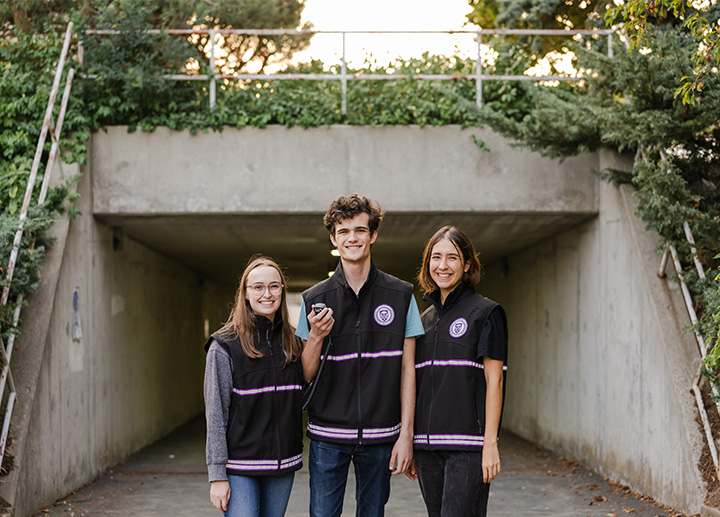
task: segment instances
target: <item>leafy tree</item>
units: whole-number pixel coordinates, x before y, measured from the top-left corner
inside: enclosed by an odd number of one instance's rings
[[[266,29],[299,27],[305,0],[217,0],[210,2],[203,0],[164,0],[148,3],[143,0],[84,0],[87,2],[81,12],[80,18],[84,27],[91,29],[105,29],[117,24],[127,26],[124,22],[131,19],[137,25],[136,30],[147,28],[172,29]],[[245,72],[249,67],[254,71],[263,69],[268,65],[286,62],[294,52],[305,49],[309,43],[309,35],[291,36],[248,35],[224,34],[219,44],[221,51],[216,53],[218,63],[226,74]],[[191,37],[192,44],[197,50],[194,57],[205,65],[209,64],[208,52],[210,42],[208,34]],[[311,28],[307,23],[303,28]]]
[[[50,28],[64,28],[71,19],[84,29],[107,29],[120,27],[134,32],[150,29],[238,29],[311,28],[310,24],[300,27],[301,17],[305,0],[162,0],[147,2],[143,0],[7,0],[0,4],[0,24],[6,36],[17,30],[30,34],[43,34]],[[220,41],[219,63],[225,73],[262,70],[269,65],[287,62],[294,52],[305,49],[309,43],[310,35],[225,35]],[[192,38],[192,45],[197,48],[195,58],[207,65],[209,61],[207,53],[209,38],[206,34]],[[130,27],[127,21],[132,21],[136,26]]]
[[[66,25],[69,13],[76,4],[76,0],[6,0],[0,3],[0,26],[5,34],[9,33],[15,28],[19,29],[25,33],[43,33],[46,25]]]
[[[519,143],[548,156],[562,158],[603,147],[635,155],[633,171],[601,171],[604,177],[616,183],[631,183],[636,189],[638,215],[669,244],[676,247],[687,265],[686,279],[695,295],[701,317],[700,328],[704,336],[717,336],[720,328],[720,278],[700,279],[693,267],[690,248],[683,231],[683,222],[688,221],[695,236],[701,261],[708,271],[720,266],[720,160],[720,129],[716,123],[720,110],[720,76],[711,73],[705,76],[703,90],[695,92],[693,104],[684,104],[674,95],[683,78],[693,74],[693,55],[698,48],[683,20],[666,16],[644,26],[643,45],[627,48],[616,38],[613,59],[580,41],[572,47],[584,79],[576,83],[563,83],[554,87],[522,83],[514,87],[525,101],[515,113],[508,113],[501,99],[488,102],[483,106],[482,119],[498,131]],[[709,377],[716,382],[720,359],[720,349],[716,346],[707,359]]]
[[[599,0],[469,0],[472,10],[467,16],[468,21],[485,29],[591,29],[604,27],[603,19],[606,3]],[[567,51],[568,37],[556,36],[530,37],[505,37],[505,41],[515,42],[514,52],[520,51],[530,56],[529,64],[532,64],[550,51]]]
[[[717,73],[717,67],[720,63],[720,27],[717,22],[720,17],[720,6],[715,2],[688,2],[684,0],[627,0],[605,13],[609,25],[617,25],[620,31],[626,35],[631,46],[636,47],[644,45],[647,41],[647,29],[659,23],[670,22],[682,23],[696,44],[690,60],[693,67],[689,75],[682,77],[682,83],[677,92],[685,103],[695,103],[694,94],[703,88],[703,80],[707,75]]]

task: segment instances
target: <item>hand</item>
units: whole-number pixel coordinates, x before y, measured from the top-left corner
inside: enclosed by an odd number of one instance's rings
[[[417,471],[415,462],[415,458],[413,457],[407,470],[405,473],[406,477],[411,480],[414,481],[418,479]]]
[[[485,443],[483,447],[482,455],[483,483],[489,483],[497,477],[501,470],[500,457],[497,442],[493,443]]]
[[[210,496],[211,503],[218,509],[222,511],[227,511],[227,505],[228,505],[231,493],[230,485],[228,481],[215,481],[211,483]]]
[[[309,324],[311,337],[315,337],[321,340],[330,333],[334,324],[334,320],[332,316],[333,312],[331,308],[327,307],[317,314],[312,309],[307,317]]]
[[[412,435],[406,436],[401,434],[393,447],[389,467],[393,476],[404,473],[407,471],[413,459],[412,440]]]

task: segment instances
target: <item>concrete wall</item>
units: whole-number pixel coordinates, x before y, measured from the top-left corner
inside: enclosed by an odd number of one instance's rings
[[[706,492],[697,467],[703,439],[695,419],[696,411],[690,391],[700,358],[692,335],[681,328],[689,323],[677,284],[657,278],[660,257],[653,251],[660,241],[634,215],[635,203],[630,189],[603,184],[600,190],[600,217],[490,266],[480,292],[502,303],[509,317],[510,347],[507,398],[504,426],[567,457],[574,457],[599,472],[663,503],[688,514],[698,513]]]
[[[333,193],[360,192],[374,199],[381,199],[395,211],[423,211],[458,210],[485,212],[597,212],[597,178],[587,173],[597,168],[597,155],[587,154],[558,162],[510,145],[507,140],[487,129],[452,126],[431,127],[405,126],[336,126],[304,129],[272,126],[266,128],[227,128],[221,133],[190,133],[158,128],[150,135],[140,132],[130,133],[122,126],[92,136],[93,153],[104,158],[94,165],[94,191],[93,214],[273,213],[324,213]],[[482,152],[474,145],[473,137],[486,141],[492,152]],[[449,188],[449,179],[456,185],[463,185],[463,189]]]
[[[16,452],[19,481],[14,503],[15,515],[28,515],[94,478],[106,468],[121,461],[137,450],[155,441],[202,411],[204,319],[212,331],[226,315],[226,305],[230,300],[226,291],[202,279],[194,272],[169,260],[156,252],[126,237],[118,239],[121,249],[113,250],[114,230],[96,222],[91,215],[90,173],[86,175],[80,186],[80,207],[85,215],[71,222],[61,269],[24,450]],[[78,289],[82,340],[73,340],[73,293]],[[17,351],[22,354],[22,340]]]

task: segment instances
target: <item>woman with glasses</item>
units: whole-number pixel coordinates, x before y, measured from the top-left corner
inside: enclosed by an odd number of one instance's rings
[[[421,315],[425,334],[417,338],[416,347],[416,401],[414,451],[414,462],[407,476],[418,479],[429,517],[478,517],[486,515],[490,483],[500,472],[498,436],[503,405],[507,356],[507,326],[505,312],[499,304],[476,293],[474,287],[480,280],[482,269],[472,242],[464,232],[453,226],[446,226],[439,229],[426,244],[418,280],[425,294],[423,299],[432,305]]]
[[[301,402],[302,369],[300,361],[301,343],[289,321],[286,297],[285,278],[278,264],[266,257],[257,257],[250,260],[242,276],[228,322],[208,339],[205,348],[207,354],[204,387],[207,428],[206,453],[212,504],[228,517],[280,517],[285,514],[296,470],[302,467],[302,435]]]

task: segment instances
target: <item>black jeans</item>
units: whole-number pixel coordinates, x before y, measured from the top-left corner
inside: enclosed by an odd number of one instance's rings
[[[482,452],[438,451],[428,451],[416,450],[414,454],[421,492],[430,517],[485,517],[487,513],[487,507],[490,483],[483,483],[482,460]]]

